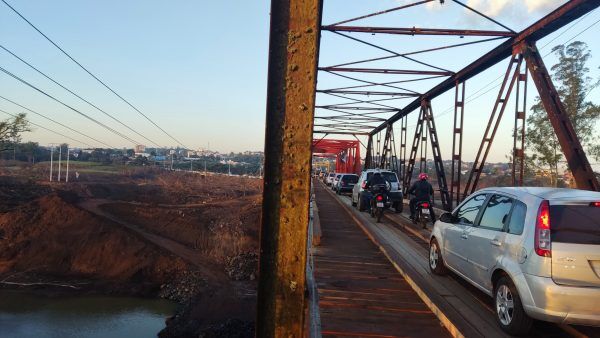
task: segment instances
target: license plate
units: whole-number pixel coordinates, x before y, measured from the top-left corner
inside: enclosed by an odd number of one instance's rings
[[[425,214],[429,215],[430,213],[429,209],[422,209],[422,213]]]
[[[380,208],[384,207],[384,203],[380,202],[378,202],[377,205],[377,207],[382,207]]]

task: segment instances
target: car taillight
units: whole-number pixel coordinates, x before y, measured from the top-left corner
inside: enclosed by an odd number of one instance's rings
[[[591,201],[590,206],[595,207],[600,207],[600,202],[592,202]]]
[[[361,183],[361,188],[364,189],[366,188],[366,181],[363,181],[362,185]]]
[[[535,250],[538,255],[544,257],[551,257],[551,240],[549,203],[548,201],[543,201],[539,208],[537,217],[536,221],[535,234]]]
[[[379,202],[383,201],[383,196],[381,195],[377,195],[376,200]]]
[[[429,208],[429,203],[422,203],[422,207],[425,208]]]

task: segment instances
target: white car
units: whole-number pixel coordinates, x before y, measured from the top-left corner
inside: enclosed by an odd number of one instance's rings
[[[326,185],[331,186],[333,183],[333,179],[335,178],[336,174],[335,172],[331,172],[327,174],[325,181]]]
[[[493,297],[497,320],[502,329],[510,334],[521,335],[527,333],[534,319],[566,324],[576,324],[600,326],[600,193],[573,189],[541,188],[486,188],[471,195],[451,213],[444,213],[434,225],[430,241],[429,265],[433,273],[444,274],[448,268],[479,289]]]
[[[352,202],[352,205],[357,207],[359,211],[364,211],[368,206],[368,202],[371,197],[371,193],[365,190],[365,185],[375,172],[380,172],[383,177],[390,183],[391,188],[388,194],[396,213],[401,213],[403,209],[403,193],[401,189],[401,184],[396,173],[388,170],[372,169],[367,169],[360,174],[358,182],[354,185],[351,198]]]
[[[338,183],[341,178],[344,174],[345,173],[336,173],[332,181],[331,188],[334,191],[336,191]]]

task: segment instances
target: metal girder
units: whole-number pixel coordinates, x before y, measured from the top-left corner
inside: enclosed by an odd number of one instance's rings
[[[379,126],[371,131],[372,136],[386,128],[387,124],[395,122],[415,110],[420,108],[420,104],[423,99],[431,100],[454,87],[456,82],[463,82],[482,72],[508,57],[512,55],[513,47],[514,46],[525,40],[532,41],[536,41],[548,35],[589,12],[600,6],[600,0],[571,0],[519,33],[515,36],[511,37],[503,43],[464,68],[407,105]]]
[[[407,117],[404,117],[401,121],[401,125],[400,146],[400,158],[401,156],[400,165],[400,173],[399,173],[401,178],[405,178],[404,177],[406,170],[406,153],[407,131]]]
[[[431,104],[429,101],[423,101],[422,105],[424,114],[424,120],[427,126],[429,133],[434,163],[440,195],[440,197],[443,209],[448,211],[452,210],[445,171],[439,145],[439,141],[436,128],[433,114]]]
[[[392,125],[390,125],[386,128],[386,132],[383,145],[383,150],[380,157],[379,162],[379,168],[380,168],[384,169],[387,163],[387,158],[389,149],[390,139],[391,139]]]
[[[394,137],[393,125],[390,125],[386,130],[385,138],[383,146],[383,151],[381,155],[380,161],[379,168],[383,169],[387,169],[392,171],[398,173],[398,169],[397,156]]]
[[[392,12],[418,5],[424,4],[429,2],[436,1],[434,0],[422,0],[424,1],[419,1],[417,2],[404,5],[386,10],[368,14],[350,19],[349,19],[332,24],[332,26],[359,20],[388,13]]]
[[[369,91],[363,91],[341,90],[317,90],[317,92],[322,93],[332,93],[346,95],[361,95],[374,96],[379,95],[411,97],[417,97],[421,94],[416,93],[394,92]]]
[[[499,125],[502,118],[515,83],[519,76],[521,63],[523,59],[522,55],[514,55],[511,58],[495,103],[492,111],[479,148],[464,189],[463,200],[477,189],[478,182],[497,131]]]
[[[271,2],[271,19],[268,76],[263,197],[261,224],[256,333],[256,337],[304,337],[307,234],[309,222],[310,180],[312,156],[311,149],[313,138],[313,123],[322,4],[321,0],[281,0]]]
[[[575,131],[573,125],[563,104],[552,82],[551,78],[537,49],[533,42],[529,42],[524,45],[523,52],[525,58],[533,80],[538,90],[543,105],[556,134],[570,169],[576,182],[577,188],[596,191],[600,191],[600,185],[592,169]]]
[[[367,73],[385,74],[404,75],[419,75],[442,76],[450,76],[455,73],[448,71],[438,71],[416,70],[394,69],[372,68],[360,68],[338,67],[321,67],[318,69],[322,71],[335,72],[344,72]]]
[[[520,68],[518,78],[516,85],[515,114],[513,134],[512,175],[512,180],[513,186],[523,186],[525,170],[525,139],[526,129],[527,87],[528,69],[525,64],[522,71]]]
[[[461,200],[460,195],[461,185],[462,154],[464,119],[465,97],[465,82],[457,82],[456,84],[454,108],[454,118],[453,137],[451,165],[450,200],[451,207],[459,204]]]
[[[366,149],[365,164],[365,168],[368,169],[372,168],[373,158],[372,159],[373,153],[372,155],[373,141],[373,136],[371,135],[369,135]]]
[[[422,136],[423,130],[423,117],[424,113],[422,109],[421,109],[420,113],[416,127],[412,145],[409,159],[405,169],[405,172],[403,178],[403,191],[408,191],[410,185],[415,164],[416,160],[417,153]]]
[[[322,30],[331,31],[337,31],[352,32],[386,34],[407,35],[434,35],[449,36],[492,36],[511,37],[516,35],[516,33],[504,31],[484,30],[456,29],[417,28],[417,27],[402,28],[384,27],[347,26],[333,26],[330,25],[322,27]]]
[[[348,132],[333,130],[314,130],[313,133],[316,134],[323,134],[342,135],[352,135],[357,136],[355,135],[364,136],[369,136],[369,133],[363,132]]]

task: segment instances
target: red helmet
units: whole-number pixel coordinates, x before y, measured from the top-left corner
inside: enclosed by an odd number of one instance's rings
[[[420,181],[421,180],[426,180],[428,179],[428,175],[425,173],[420,173],[418,177]]]

